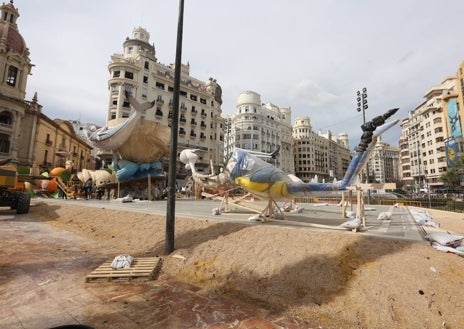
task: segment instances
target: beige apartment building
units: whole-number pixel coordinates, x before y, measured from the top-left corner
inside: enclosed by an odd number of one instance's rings
[[[402,120],[401,125],[401,135],[399,141],[399,147],[400,151],[399,158],[399,176],[401,180],[403,185],[409,189],[414,185],[414,178],[412,175],[410,154],[409,147],[409,119],[407,118]]]
[[[0,159],[10,159],[11,163],[18,166],[38,167],[39,172],[48,171],[57,166],[64,166],[65,160],[70,159],[75,162],[74,170],[80,170],[84,168],[92,169],[93,162],[90,156],[91,147],[84,142],[75,132],[69,124],[61,120],[52,120],[42,113],[42,107],[38,102],[37,92],[34,95],[32,101],[25,100],[28,75],[31,74],[32,65],[29,57],[30,53],[23,38],[19,32],[17,22],[19,15],[18,9],[14,7],[13,2],[0,6],[1,11],[0,22]]]
[[[132,110],[129,103],[125,97],[125,91],[129,91],[140,102],[146,102],[156,100],[155,106],[147,111],[143,119],[153,121],[169,127],[172,119],[175,64],[167,65],[160,63],[156,57],[156,50],[154,45],[150,44],[150,34],[145,29],[138,27],[133,30],[132,37],[123,41],[123,54],[113,54],[108,69],[111,77],[108,82],[109,90],[109,103],[106,123],[111,126],[113,121],[130,116]],[[224,120],[221,116],[222,89],[215,79],[211,78],[207,81],[202,81],[190,75],[190,66],[188,63],[181,66],[181,76],[179,110],[178,155],[183,149],[190,148],[198,149],[199,159],[197,163],[199,171],[209,171],[210,161],[212,159],[216,173],[223,164]],[[178,161],[177,166],[178,178],[188,174],[183,164]],[[104,160],[111,162],[111,156],[102,149],[99,156]],[[167,159],[165,159],[165,167],[167,172]]]
[[[383,143],[380,137],[375,145],[371,155],[368,161],[369,175],[371,177],[370,181],[372,182],[384,184],[387,183],[395,183],[399,181],[399,160],[400,148],[396,147],[384,142]]]
[[[351,160],[351,155],[349,147],[348,135],[344,132],[335,137],[329,130],[325,135],[321,132],[317,133],[312,130],[310,118],[306,117],[300,117],[296,119],[293,128],[293,149],[295,168],[295,175],[307,183],[316,177],[320,183],[324,180],[328,182],[332,181],[334,178],[338,180],[342,179],[348,167]]]
[[[402,157],[400,161],[402,165],[402,179],[406,187],[415,192],[426,191],[434,191],[444,185],[440,180],[441,174],[447,170],[447,163],[445,150],[446,128],[446,119],[444,115],[444,99],[448,93],[453,93],[456,89],[456,77],[449,77],[444,79],[440,85],[430,88],[424,96],[425,101],[408,114],[408,119],[402,123],[402,135],[400,139],[400,146],[403,145],[401,153]],[[404,148],[406,144],[410,150],[408,155]],[[406,162],[408,156],[410,165],[408,169]]]
[[[231,117],[227,119],[226,130],[226,137],[225,156],[231,153],[235,147],[257,152],[270,153],[280,148],[279,155],[276,159],[266,159],[271,163],[282,170],[287,173],[294,173],[294,168],[292,146],[291,108],[281,108],[271,103],[262,103],[260,95],[253,91],[244,91],[237,97],[236,111]]]

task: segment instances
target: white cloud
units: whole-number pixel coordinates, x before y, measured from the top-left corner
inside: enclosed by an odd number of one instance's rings
[[[289,98],[289,103],[295,103],[310,107],[324,107],[337,101],[337,96],[323,89],[319,86],[313,81],[309,80],[303,80],[290,87],[288,92]]]

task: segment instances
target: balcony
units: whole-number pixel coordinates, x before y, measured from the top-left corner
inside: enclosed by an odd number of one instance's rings
[[[161,105],[165,104],[164,103],[164,102],[163,98],[159,96],[158,98],[157,96],[156,102]]]
[[[181,130],[179,130],[179,135],[183,136],[187,133],[185,131]]]
[[[198,111],[194,109],[192,109],[191,112],[192,115],[197,115]]]
[[[50,140],[48,140],[44,143],[48,146],[52,146],[53,144],[54,143]]]
[[[163,112],[162,111],[158,109],[157,111],[156,109],[155,116],[158,117],[162,117],[163,116]]]

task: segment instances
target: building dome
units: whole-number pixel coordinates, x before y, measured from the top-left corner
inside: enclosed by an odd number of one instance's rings
[[[22,54],[26,47],[24,40],[20,34],[15,30],[7,26],[4,21],[0,21],[0,34],[1,38],[6,39],[5,48],[7,52],[10,51],[16,53]]]
[[[7,52],[11,52],[21,54],[27,49],[25,42],[23,38],[17,29],[16,20],[19,15],[18,11],[14,6],[11,0],[9,4],[4,4],[0,7],[1,11],[0,26],[0,42],[1,48]]]
[[[255,92],[251,91],[245,91],[240,94],[237,99],[237,105],[244,104],[254,104],[261,105],[261,99],[259,94]]]

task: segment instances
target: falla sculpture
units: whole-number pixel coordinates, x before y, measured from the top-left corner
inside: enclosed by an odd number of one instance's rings
[[[155,122],[142,119],[148,110],[155,106],[156,100],[141,103],[126,90],[125,97],[134,110],[128,118],[111,120],[112,125],[103,127],[98,129],[89,129],[85,131],[87,139],[91,145],[97,148],[112,152],[112,165],[116,172],[116,176],[119,181],[145,177],[149,175],[154,176],[162,175],[163,170],[161,158],[169,153],[170,127],[161,125]]]
[[[211,174],[206,176],[195,171],[195,150],[186,150],[181,156],[181,161],[187,164],[192,171],[195,182],[202,186],[203,182],[208,182],[210,188],[215,182],[219,188],[236,184],[248,192],[269,201],[269,205],[278,201],[309,195],[314,192],[323,191],[339,191],[348,189],[354,182],[366,162],[376,143],[379,136],[399,122],[399,119],[389,123],[385,122],[397,112],[399,108],[394,108],[372,119],[361,126],[363,134],[348,168],[342,180],[330,183],[304,182],[292,175],[289,175],[280,169],[260,158],[265,154],[258,154],[240,148],[236,148],[224,168],[224,172],[218,175]]]

